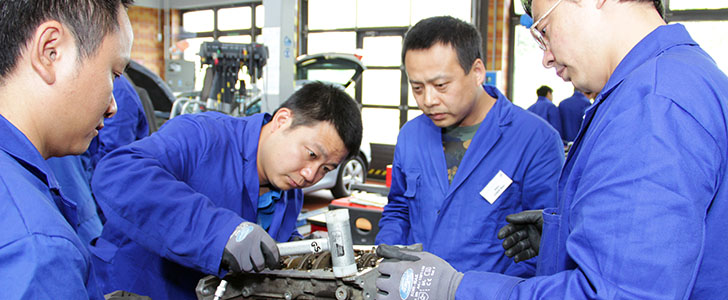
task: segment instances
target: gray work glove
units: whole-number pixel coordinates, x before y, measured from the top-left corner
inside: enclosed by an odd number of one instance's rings
[[[509,224],[500,229],[498,233],[498,239],[505,239],[502,243],[505,250],[505,255],[509,257],[513,257],[515,262],[525,261],[538,255],[543,224],[543,210],[528,210],[515,214],[507,215],[506,220]]]
[[[376,254],[384,259],[379,265],[378,269],[381,274],[376,281],[376,286],[379,290],[376,299],[385,300],[431,299],[454,300],[456,291],[463,277],[463,273],[458,272],[444,260],[428,252],[417,251],[381,244],[376,248]]]
[[[151,300],[151,298],[147,296],[142,296],[134,293],[118,290],[117,291],[104,295],[104,299],[107,300]]]
[[[280,255],[276,243],[263,228],[254,223],[246,222],[241,222],[231,235],[225,247],[221,264],[224,268],[231,272],[243,272],[260,271],[267,267],[271,269],[278,267]]]

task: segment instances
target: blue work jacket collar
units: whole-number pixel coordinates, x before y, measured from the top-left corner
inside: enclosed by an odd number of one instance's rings
[[[624,57],[615,70],[602,90],[596,98],[593,105],[588,108],[585,113],[586,117],[582,125],[583,128],[590,122],[597,108],[616,88],[627,76],[649,59],[655,57],[669,48],[679,45],[696,45],[697,43],[690,37],[688,32],[682,24],[672,24],[670,25],[663,25],[658,27],[644,38]],[[574,144],[576,146],[581,138],[587,130],[584,128],[579,131],[579,133]],[[571,159],[567,157],[567,161],[563,171],[566,171]],[[572,146],[572,152],[577,149]]]
[[[669,48],[680,45],[695,45],[697,44],[689,35],[683,24],[661,25],[644,38],[623,58],[594,102],[586,111],[584,121],[567,158],[561,174],[562,177],[570,173],[573,166],[574,161],[578,155],[581,141],[587,133],[588,128],[595,116],[597,108],[602,105],[604,101],[626,77],[643,64],[650,59],[657,56]],[[563,190],[566,180],[559,180],[559,191]]]
[[[466,151],[465,155],[462,160],[452,182],[448,188],[446,176],[444,183],[449,197],[470,175],[478,164],[490,151],[501,137],[505,127],[512,123],[513,115],[513,106],[510,102],[497,88],[490,86],[484,86],[484,90],[491,96],[496,98],[496,102],[487,114],[476,133],[469,148],[472,149],[477,149],[477,151]]]
[[[680,45],[697,45],[682,24],[672,24],[659,26],[639,42],[621,61],[598,96],[595,102],[600,102],[604,99],[632,72],[650,58],[655,57],[669,48]]]
[[[75,230],[78,226],[77,207],[76,203],[71,200],[64,197],[61,192],[60,186],[47,163],[43,158],[37,149],[22,132],[5,118],[0,115],[0,132],[3,140],[0,144],[0,149],[12,157],[30,173],[38,179],[49,188],[48,195],[53,202],[67,221]],[[22,173],[17,176],[23,176]]]
[[[249,125],[245,126],[243,134],[244,140],[242,152],[243,160],[244,183],[247,196],[247,201],[243,201],[242,217],[247,220],[257,220],[257,215],[260,185],[260,181],[258,176],[257,163],[257,157],[260,135],[263,126],[271,120],[271,115],[267,113],[260,113],[246,117]]]
[[[23,133],[3,116],[0,114],[0,132],[2,132],[3,140],[0,144],[0,149],[10,155],[20,163],[31,173],[51,188],[59,190],[59,185],[52,173],[50,168],[37,149]]]
[[[538,96],[537,101],[538,102],[546,101],[547,102],[552,102],[549,99],[543,96]]]
[[[243,158],[245,162],[252,162],[257,163],[257,154],[258,146],[260,135],[263,125],[267,124],[272,118],[271,114],[265,113],[259,113],[248,117],[252,126],[246,126],[244,134],[246,141],[243,151]],[[255,147],[246,147],[249,145],[253,145]]]
[[[497,101],[485,117],[484,122],[490,117],[488,116],[494,116],[496,123],[500,127],[506,126],[512,122],[513,118],[513,106],[507,98],[497,88],[490,86],[485,85],[484,89],[490,96],[495,97]]]

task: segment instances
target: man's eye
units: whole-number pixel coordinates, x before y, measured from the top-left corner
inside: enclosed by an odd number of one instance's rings
[[[314,152],[309,150],[308,153],[309,151],[309,157],[314,158],[316,158],[317,157],[315,153]]]

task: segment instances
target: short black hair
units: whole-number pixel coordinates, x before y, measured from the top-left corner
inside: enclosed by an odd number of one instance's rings
[[[118,20],[118,8],[121,3],[127,8],[134,0],[74,0],[70,1],[58,0],[0,0],[0,62],[0,78],[5,78],[15,67],[22,51],[27,47],[27,43],[32,39],[36,29],[41,23],[50,20],[55,20],[69,27],[74,38],[78,49],[79,59],[93,56],[99,47],[104,37],[109,33],[119,31]]]
[[[290,128],[294,128],[297,126],[312,126],[319,122],[330,122],[336,129],[348,152],[348,157],[358,155],[361,142],[363,129],[360,108],[357,102],[348,95],[341,86],[315,81],[303,86],[286,100],[279,108],[289,108],[293,113],[293,120]]]
[[[409,29],[404,38],[401,56],[402,56],[402,64],[404,65],[406,53],[410,50],[419,50],[428,49],[439,43],[452,46],[457,55],[459,63],[467,75],[476,59],[482,59],[482,49],[481,51],[482,39],[480,33],[473,25],[449,16],[440,16],[423,19]]]
[[[664,18],[662,1],[660,0],[619,0],[622,1],[630,1],[645,2],[649,2],[647,1],[653,2],[653,4],[656,9],[660,15],[660,16]],[[533,0],[521,0],[521,3],[527,15],[532,17],[531,5]]]
[[[549,93],[550,93],[553,91],[549,86],[543,85],[537,89],[537,95],[540,97],[544,97]]]

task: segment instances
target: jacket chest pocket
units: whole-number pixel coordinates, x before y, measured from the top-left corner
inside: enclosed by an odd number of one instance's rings
[[[422,226],[421,222],[423,217],[422,213],[424,208],[421,206],[428,204],[421,199],[425,194],[422,190],[420,185],[422,184],[421,173],[408,171],[406,174],[403,197],[407,199],[410,217],[410,222],[416,227]]]
[[[403,196],[412,199],[413,201],[417,194],[418,185],[420,180],[420,173],[418,172],[408,172],[406,176],[406,182],[405,180],[406,187]]]

